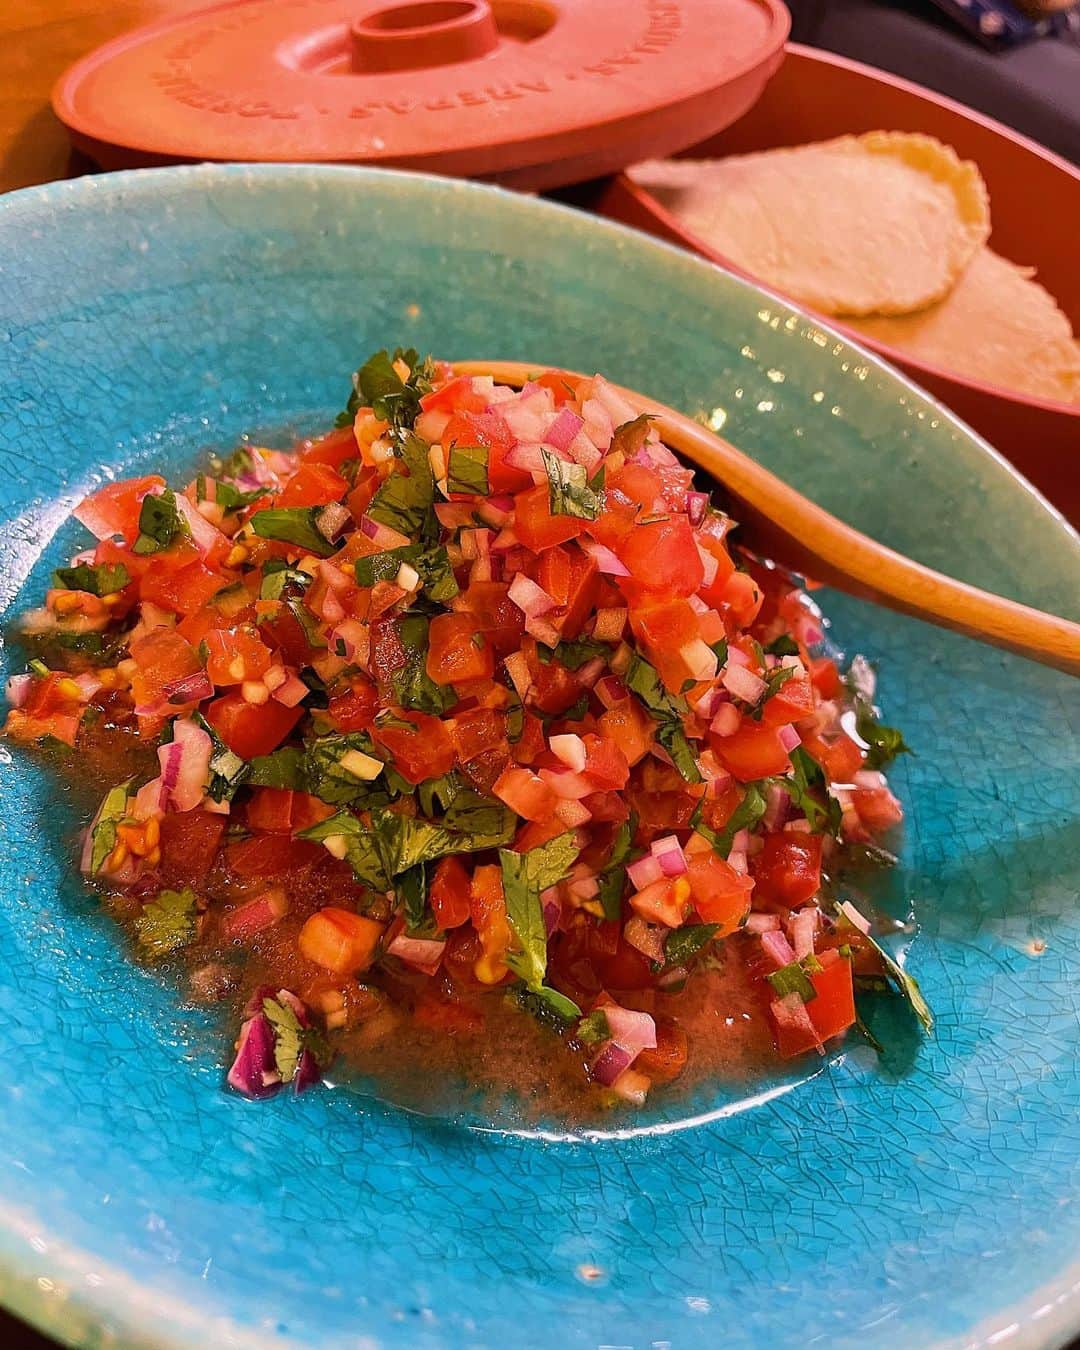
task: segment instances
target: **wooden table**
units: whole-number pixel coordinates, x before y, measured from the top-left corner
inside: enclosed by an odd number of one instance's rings
[[[89,162],[71,155],[65,129],[52,113],[49,101],[53,82],[74,60],[117,34],[153,19],[205,7],[209,0],[0,0],[0,192],[89,171]]]

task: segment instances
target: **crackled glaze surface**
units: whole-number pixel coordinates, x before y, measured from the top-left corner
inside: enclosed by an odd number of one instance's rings
[[[919,752],[894,774],[910,814],[902,865],[886,897],[899,916],[914,904],[921,926],[908,957],[939,1017],[936,1038],[919,1044],[894,1020],[888,1063],[854,1047],[808,1078],[778,1072],[749,1103],[724,1094],[611,1122],[625,1133],[577,1140],[473,1132],[336,1091],[256,1107],[219,1092],[221,1027],[183,1007],[172,983],[127,965],[118,935],[70,875],[73,834],[85,805],[41,768],[0,749],[0,1295],[26,1316],[78,1343],[343,1346],[1058,1345],[1079,1325],[1078,1214],[1078,699],[1067,678],[829,594],[836,641],[881,663],[883,705]],[[0,201],[0,609],[26,604],[76,537],[64,511],[89,485],[142,464],[178,468],[245,429],[313,425],[341,405],[343,373],[371,348],[400,341],[447,355],[494,355],[602,369],[616,379],[725,424],[726,434],[838,513],[900,549],[971,580],[1076,616],[1080,551],[1062,524],[979,445],[895,377],[756,290],[654,243],[548,205],[448,182],[347,169],[187,168],[59,184]]]

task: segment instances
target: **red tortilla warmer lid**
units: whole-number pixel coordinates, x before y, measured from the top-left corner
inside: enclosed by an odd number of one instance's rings
[[[381,0],[232,0],[223,4],[139,28],[95,50],[66,71],[54,89],[53,104],[77,146],[106,168],[198,160],[301,161],[373,164],[487,179],[530,190],[595,178],[643,158],[662,156],[719,131],[749,109],[782,59],[790,18],[779,0]]]

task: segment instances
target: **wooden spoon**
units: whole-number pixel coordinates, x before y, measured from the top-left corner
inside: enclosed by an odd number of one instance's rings
[[[713,476],[737,501],[737,518],[747,527],[755,551],[840,590],[1075,675],[1080,675],[1080,625],[944,576],[876,542],[829,514],[737,449],[690,418],[633,391],[614,386],[635,411],[653,415],[662,441]],[[461,375],[490,375],[499,383],[521,387],[538,368],[523,362],[456,362],[453,369]]]

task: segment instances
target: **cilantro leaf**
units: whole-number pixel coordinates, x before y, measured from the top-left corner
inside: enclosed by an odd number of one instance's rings
[[[752,720],[761,721],[765,705],[796,673],[793,667],[777,666],[765,673],[764,677],[765,689],[761,697],[753,708],[750,715]]]
[[[775,655],[779,657],[788,656],[800,656],[800,650],[796,641],[788,633],[783,633],[762,648],[765,653]]]
[[[887,977],[905,999],[927,1033],[932,1032],[934,1025],[934,1015],[927,1002],[916,979],[905,970],[886,949],[872,937],[854,926],[842,908],[843,902],[835,902],[834,906],[837,917],[838,930],[853,929],[859,934],[860,940],[869,944],[879,957],[885,969]]]
[[[196,896],[189,887],[181,891],[165,890],[145,904],[134,924],[139,944],[153,956],[164,956],[190,944],[196,936]]]
[[[91,565],[83,563],[75,566],[58,568],[53,573],[54,584],[57,588],[84,592],[100,597],[118,592],[130,583],[130,576],[124,564],[105,564]]]
[[[439,546],[425,550],[422,545],[417,543],[385,551],[357,559],[355,563],[355,578],[358,586],[370,588],[380,581],[395,581],[402,564],[409,563],[420,575],[424,594],[435,603],[445,603],[458,594],[459,589],[446,548]]]
[[[569,831],[523,854],[500,848],[499,855],[508,921],[521,951],[508,953],[507,964],[534,992],[543,985],[547,961],[547,937],[540,897],[542,892],[565,878],[578,854],[573,832]]]
[[[249,528],[259,537],[291,544],[318,557],[328,557],[337,550],[337,545],[322,533],[317,522],[324,509],[320,506],[310,507],[271,507],[255,513],[248,523]]]
[[[602,509],[601,498],[588,486],[588,474],[584,465],[562,459],[554,453],[542,448],[541,452],[543,464],[548,479],[549,495],[549,510],[552,515],[571,516],[588,520],[596,520]]]
[[[597,898],[602,907],[605,920],[614,921],[621,917],[626,875],[625,864],[629,859],[632,848],[632,842],[637,823],[635,815],[631,814],[628,820],[622,823],[615,834],[610,855],[603,873],[600,877]]]
[[[517,827],[517,820],[513,811],[502,803],[485,797],[470,788],[460,788],[446,811],[444,822],[447,828],[458,835],[468,837],[471,842],[469,852],[499,847],[511,842]]]
[[[670,931],[665,940],[664,947],[666,967],[681,966],[686,964],[705,947],[719,929],[719,924],[703,924],[686,926]]]
[[[170,545],[177,534],[185,534],[189,531],[177,508],[175,494],[167,487],[159,495],[149,494],[142,499],[138,524],[140,532],[133,546],[134,554],[145,555],[164,550]]]
[[[638,696],[657,723],[657,739],[667,751],[680,774],[689,782],[701,782],[701,775],[683,728],[683,719],[689,712],[689,706],[681,695],[673,695],[666,690],[655,668],[635,651],[622,678],[627,687]]]
[[[283,1083],[291,1082],[295,1076],[305,1050],[310,1050],[318,1062],[324,1062],[328,1057],[323,1037],[313,1028],[303,1026],[294,1010],[286,1001],[265,997],[261,1009],[271,1024],[274,1034],[274,1048],[275,1066]]]
[[[405,428],[411,428],[420,410],[420,399],[432,389],[435,371],[430,356],[421,361],[415,349],[403,349],[398,347],[391,356],[386,350],[377,351],[354,373],[352,389],[345,410],[336,418],[336,426],[343,427],[352,423],[359,408],[370,405],[375,416],[390,423],[393,432],[399,433]],[[393,366],[399,360],[409,367],[409,375],[404,381]]]
[[[448,453],[446,492],[485,496],[489,493],[489,480],[488,475],[489,453],[487,447],[462,445],[455,443]]]
[[[428,457],[428,446],[416,436],[407,434],[400,445],[399,460],[408,473],[397,467],[380,485],[367,509],[366,516],[415,540],[425,535],[435,498],[435,485]]]
[[[288,592],[294,596],[303,594],[312,581],[312,577],[298,568],[291,567],[282,559],[270,559],[263,565],[260,589],[260,600],[283,600]]]
[[[134,780],[130,779],[109,790],[102,802],[96,819],[91,831],[91,851],[90,868],[91,874],[97,874],[115,847],[117,840],[117,827],[126,815],[128,798]]]
[[[872,705],[866,700],[859,698],[855,701],[856,722],[855,728],[858,735],[869,747],[866,754],[865,767],[872,770],[884,768],[902,753],[914,753],[906,743],[901,732],[878,721]]]

